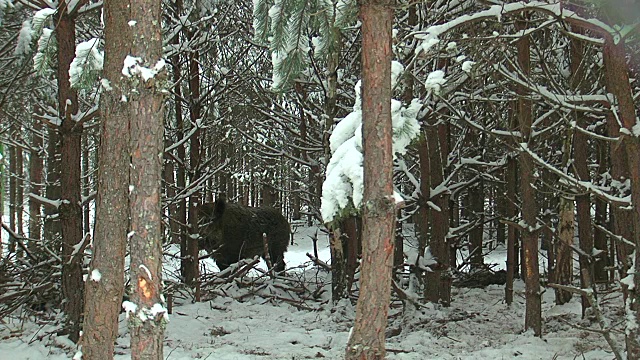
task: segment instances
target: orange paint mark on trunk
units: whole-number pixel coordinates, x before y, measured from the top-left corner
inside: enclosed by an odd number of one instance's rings
[[[140,277],[138,281],[138,285],[141,290],[141,292],[145,299],[150,299],[152,295],[153,291],[152,290],[152,284],[150,283],[145,279],[141,277]]]

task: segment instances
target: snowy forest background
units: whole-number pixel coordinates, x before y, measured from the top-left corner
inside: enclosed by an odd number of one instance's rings
[[[104,36],[109,21],[119,21],[120,29],[142,27],[146,21],[120,16],[115,5],[109,11],[100,0],[0,0],[0,213],[2,221],[2,259],[0,263],[0,354],[10,353],[19,358],[77,358],[90,303],[99,316],[102,301],[88,299],[82,289],[109,278],[91,267],[100,219],[96,214],[96,198],[109,177],[100,180],[100,163],[119,153],[105,144],[106,117],[121,114],[118,109],[153,88],[161,98],[163,123],[161,185],[162,301],[158,323],[167,327],[164,342],[166,358],[343,358],[360,293],[363,222],[363,124],[362,53],[363,29],[359,6],[372,4],[393,9],[391,56],[391,120],[393,128],[393,192],[397,204],[390,305],[386,335],[388,359],[530,358],[640,359],[638,291],[640,231],[640,126],[637,121],[640,3],[634,0],[536,1],[461,0],[387,1],[273,0],[236,1],[208,0],[156,1],[162,36],[157,46],[161,59],[144,68],[133,56],[109,70],[105,50],[128,40],[123,31]],[[198,207],[221,196],[245,206],[271,206],[281,210],[292,226],[292,244],[285,256],[287,272],[276,275],[260,259],[246,260],[221,273],[205,252],[198,252]],[[129,357],[135,344],[129,342],[124,313],[113,331],[116,357]],[[134,91],[115,97],[110,72],[128,80]],[[127,267],[136,261],[133,251],[120,257]],[[111,204],[114,213],[127,203],[126,196]],[[154,39],[133,39],[134,48]],[[134,244],[137,236],[132,230],[126,237]],[[129,135],[122,127],[114,139]]]

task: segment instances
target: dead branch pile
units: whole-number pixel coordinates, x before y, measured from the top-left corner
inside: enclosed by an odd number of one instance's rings
[[[506,282],[506,271],[502,270],[494,271],[488,268],[477,271],[466,273],[460,273],[453,283],[454,286],[472,288],[483,288],[489,285],[504,285]]]
[[[329,300],[322,296],[327,290],[327,285],[325,277],[318,274],[322,271],[316,268],[312,269],[291,269],[281,274],[274,274],[270,271],[266,271],[257,267],[260,259],[256,257],[252,260],[243,260],[218,273],[203,274],[201,281],[202,300],[212,299],[219,296],[230,297],[243,302],[249,300],[261,299],[265,302],[285,303],[302,310],[317,310]]]
[[[60,304],[60,273],[61,265],[58,257],[53,257],[47,260],[37,261],[29,258],[17,257],[13,255],[2,259],[0,263],[0,319],[4,318],[19,310],[25,315],[34,315],[46,310],[55,304]]]

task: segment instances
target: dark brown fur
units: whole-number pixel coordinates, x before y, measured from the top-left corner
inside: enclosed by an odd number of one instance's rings
[[[207,203],[202,205],[199,211],[200,225],[200,236],[199,247],[210,253],[221,270],[243,258],[251,258],[257,255],[264,257],[263,233],[267,236],[270,257],[276,271],[283,271],[285,267],[284,260],[284,255],[290,239],[290,227],[288,222],[281,212],[271,207],[248,207],[227,202],[222,198],[213,203]]]

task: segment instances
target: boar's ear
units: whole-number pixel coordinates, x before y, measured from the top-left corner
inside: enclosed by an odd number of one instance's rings
[[[225,196],[221,195],[216,200],[214,204],[213,215],[216,219],[222,217],[226,207],[226,200]]]

